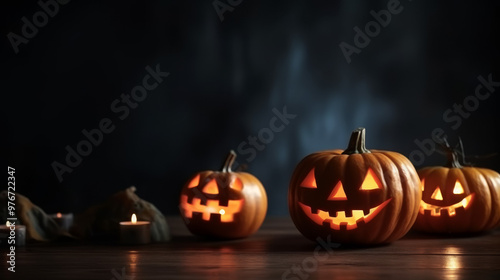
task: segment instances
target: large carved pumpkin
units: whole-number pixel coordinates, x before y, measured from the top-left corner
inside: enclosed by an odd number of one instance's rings
[[[414,226],[416,230],[433,233],[473,233],[486,231],[500,224],[500,174],[490,169],[463,166],[459,161],[459,153],[445,141],[445,149],[448,159],[447,166],[426,167],[418,171],[421,179],[422,193],[422,199],[418,216]]]
[[[417,172],[409,160],[401,154],[395,152],[374,150],[369,151],[365,147],[365,129],[361,128],[353,132],[347,150],[331,150],[314,153],[307,156],[297,165],[290,182],[288,197],[290,214],[298,230],[309,239],[315,240],[319,238],[326,239],[329,235],[333,242],[357,244],[372,244],[387,243],[400,238],[410,229],[416,218],[421,196]]]
[[[183,218],[189,230],[196,235],[229,239],[246,237],[254,233],[261,225],[265,217],[267,209],[267,198],[265,190],[260,181],[249,173],[231,171],[231,167],[236,157],[235,151],[230,151],[221,171],[205,171],[195,174],[183,188],[181,192],[179,209]]]

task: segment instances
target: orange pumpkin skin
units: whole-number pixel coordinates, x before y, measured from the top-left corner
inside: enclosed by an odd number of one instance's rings
[[[233,239],[246,237],[256,232],[263,222],[267,209],[267,196],[264,187],[258,179],[249,173],[230,171],[236,155],[233,150],[229,155],[221,171],[205,171],[195,174],[187,184],[182,188],[179,207],[183,219],[190,232],[196,235],[224,239]]]
[[[364,127],[353,132],[349,146],[345,151],[339,150],[331,150],[314,153],[307,156],[297,165],[290,181],[288,196],[289,210],[293,221],[298,230],[306,237],[316,241],[320,238],[324,240],[328,238],[333,242],[345,244],[378,244],[389,243],[402,237],[409,231],[417,216],[421,197],[417,172],[409,160],[401,154],[395,152],[374,150],[368,151],[364,146]],[[353,218],[345,219],[344,216],[350,216],[350,210]],[[311,184],[312,176],[316,181]],[[315,184],[316,188],[310,186]]]
[[[446,142],[448,151],[448,162],[447,166],[426,167],[417,171],[422,181],[422,200],[418,216],[413,228],[419,231],[433,233],[465,233],[478,233],[492,229],[500,224],[500,174],[492,170],[484,168],[462,167],[458,160],[458,155]]]

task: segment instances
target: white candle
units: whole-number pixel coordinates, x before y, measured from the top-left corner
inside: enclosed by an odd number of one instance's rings
[[[7,221],[5,225],[0,225],[0,246],[11,246],[20,247],[25,246],[26,234],[26,226],[22,225],[16,225],[17,222],[11,222]]]
[[[135,214],[133,214],[130,222],[128,221],[120,222],[120,239],[121,243],[126,244],[145,244],[150,243],[151,238],[150,235],[150,222],[146,221],[137,221],[137,218]]]
[[[73,223],[73,214],[71,213],[66,214],[58,213],[57,214],[53,214],[49,215],[61,228],[67,231],[69,231],[69,230]]]

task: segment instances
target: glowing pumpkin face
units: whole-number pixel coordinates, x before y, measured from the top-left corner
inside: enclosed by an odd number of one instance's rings
[[[199,173],[188,183],[187,190],[181,196],[181,207],[185,218],[192,219],[200,219],[206,221],[210,221],[226,223],[234,221],[234,217],[240,212],[244,204],[243,196],[241,192],[243,188],[243,183],[239,178],[232,176],[232,182],[227,182],[220,180],[226,177],[218,178],[221,176],[214,176],[214,174],[207,174]],[[205,174],[202,182],[200,185],[200,177]]]
[[[359,244],[375,244],[391,242],[403,236],[411,227],[416,218],[421,198],[420,183],[417,173],[410,161],[405,157],[395,152],[375,150],[368,151],[365,147],[365,129],[354,130],[348,148],[344,150],[332,150],[314,153],[305,157],[296,167],[291,179],[288,194],[288,199],[290,214],[297,228],[303,235],[312,240],[329,238],[332,242]]]
[[[413,228],[416,230],[433,233],[472,233],[490,230],[500,224],[500,174],[490,169],[462,166],[458,160],[458,153],[445,142],[445,151],[448,156],[448,164],[444,166],[427,167],[419,170],[418,173],[421,179],[422,200],[420,204],[419,214]]]
[[[345,188],[340,178],[332,189],[332,184],[325,184],[319,187],[322,191],[319,191],[313,168],[300,185],[303,189],[302,200],[298,202],[305,214],[318,225],[329,224],[332,230],[339,230],[342,228],[346,230],[352,230],[357,228],[359,224],[365,224],[369,222],[390,202],[391,198],[386,199],[382,198],[383,190],[383,186],[370,167],[363,181],[358,188],[348,188],[350,196],[354,199],[349,201]],[[323,196],[328,197],[321,204],[315,203],[316,196]],[[313,208],[306,203],[310,201],[312,205],[317,205]],[[363,203],[370,200],[369,204]]]
[[[420,205],[419,214],[425,215],[426,211],[430,215],[439,217],[441,214],[453,217],[457,215],[457,211],[459,212],[467,209],[472,202],[475,193],[472,193],[467,195],[462,185],[459,180],[456,180],[452,186],[441,190],[441,186],[425,186],[425,177],[421,183],[423,195]]]
[[[179,208],[184,221],[188,228],[193,234],[197,235],[228,239],[245,237],[256,232],[264,220],[267,209],[267,198],[265,190],[259,180],[249,173],[230,171],[236,156],[235,152],[231,151],[225,162],[221,171],[204,171],[196,174],[183,188],[181,192]]]

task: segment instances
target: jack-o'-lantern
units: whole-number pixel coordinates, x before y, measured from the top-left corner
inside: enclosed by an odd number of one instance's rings
[[[179,209],[186,225],[193,234],[203,236],[228,239],[245,237],[254,233],[261,225],[265,217],[267,209],[267,198],[265,190],[260,181],[251,174],[244,172],[233,172],[231,168],[237,155],[234,151],[230,151],[221,171],[205,171],[195,174],[183,188],[181,192]]]
[[[365,149],[365,128],[359,128],[352,133],[348,148],[344,150],[331,150],[314,153],[307,156],[297,165],[290,181],[288,197],[291,216],[298,230],[306,237],[313,240],[329,238],[334,242],[357,244],[377,244],[391,242],[402,237],[412,226],[417,216],[421,195],[419,187],[419,180],[416,170],[408,159],[399,153],[387,151]]]
[[[495,227],[500,223],[500,174],[490,169],[462,166],[459,160],[460,153],[449,145],[447,141],[443,140],[444,147],[448,160],[447,166],[426,167],[418,171],[421,180],[422,200],[420,204],[419,214],[413,228],[420,231],[434,233],[473,233],[486,231]],[[463,157],[463,149],[461,152]]]

